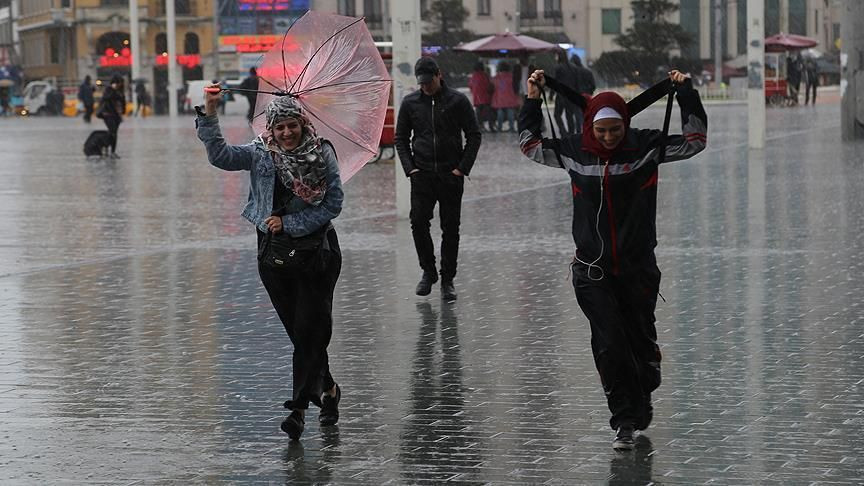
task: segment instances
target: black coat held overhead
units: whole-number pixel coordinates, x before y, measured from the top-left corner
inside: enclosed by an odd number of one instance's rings
[[[661,130],[629,128],[619,148],[610,160],[603,160],[583,148],[581,135],[556,139],[544,138],[541,133],[542,116],[540,99],[527,99],[522,108],[519,121],[521,150],[525,156],[537,163],[567,170],[570,176],[574,209],[572,227],[578,257],[585,262],[594,262],[605,270],[606,274],[617,275],[655,263],[657,189],[660,148],[665,144],[665,162],[688,159],[706,148],[707,117],[698,94],[689,80],[677,88],[677,99],[681,110],[682,134],[663,137]]]
[[[395,134],[395,145],[406,176],[414,169],[436,172],[450,172],[454,169],[458,169],[465,175],[469,174],[475,161],[481,142],[481,134],[472,105],[466,96],[442,83],[441,89],[433,96],[429,96],[418,90],[404,97],[399,110]],[[465,142],[463,147],[463,132],[465,136]]]

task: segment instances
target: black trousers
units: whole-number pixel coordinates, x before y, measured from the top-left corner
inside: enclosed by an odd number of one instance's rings
[[[441,256],[441,276],[444,281],[452,280],[456,276],[459,241],[459,229],[461,218],[461,204],[464,188],[464,177],[447,172],[437,174],[430,171],[421,171],[411,176],[411,203],[410,218],[412,234],[420,265],[424,272],[436,273],[436,265],[434,247],[430,233],[431,221],[436,203],[439,205],[439,216],[442,233]]]
[[[92,99],[89,103],[87,102],[81,102],[84,106],[84,113],[83,118],[85,122],[90,123],[92,118],[92,115],[94,111]]]
[[[584,266],[574,266],[574,286],[578,304],[590,322],[592,352],[611,413],[610,426],[615,430],[623,422],[632,422],[638,430],[647,427],[652,412],[650,395],[661,383],[660,368],[661,355],[657,340],[654,313],[660,279],[660,270],[653,264],[619,276],[613,276],[608,272],[602,280],[596,281],[588,279]]]
[[[247,96],[248,104],[247,116],[247,120],[251,123],[255,116],[255,107],[257,96]]]
[[[293,385],[291,409],[307,409],[310,402],[320,406],[321,393],[332,388],[335,383],[329,369],[329,359],[327,351],[332,335],[332,305],[335,286],[341,271],[342,258],[335,230],[330,229],[327,236],[330,249],[324,272],[310,274],[296,274],[272,268],[259,263],[258,268],[260,278],[283,325],[293,345]],[[258,231],[259,246],[265,234]]]
[[[112,136],[111,149],[111,153],[116,153],[117,138],[118,130],[119,126],[121,122],[121,118],[117,116],[104,116],[103,119],[108,131]]]
[[[811,91],[812,93],[812,102],[815,106],[817,86],[815,83],[806,83],[805,86],[805,105],[811,102]]]

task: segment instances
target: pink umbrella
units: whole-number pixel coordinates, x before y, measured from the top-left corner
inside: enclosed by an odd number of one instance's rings
[[[472,52],[479,54],[493,55],[511,53],[522,53],[553,50],[557,49],[558,45],[528,36],[507,32],[485,37],[467,43],[463,43],[453,48],[454,50]]]
[[[783,52],[789,50],[796,50],[814,47],[819,44],[816,40],[804,36],[792,34],[779,33],[765,39],[765,50],[768,52]]]
[[[333,143],[339,162],[341,178],[345,182],[377,155],[391,86],[391,79],[377,48],[362,18],[356,18],[308,11],[291,25],[281,41],[265,54],[258,70],[259,82],[255,116],[252,125],[256,134],[265,131],[266,120],[263,114],[265,108],[275,96],[292,96],[298,99],[320,136]]]

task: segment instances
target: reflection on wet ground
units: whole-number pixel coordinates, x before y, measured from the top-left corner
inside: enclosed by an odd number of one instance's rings
[[[0,174],[5,182],[0,201],[0,453],[0,482],[15,484],[167,482],[325,484],[511,483],[516,484],[791,484],[862,484],[864,465],[854,447],[864,427],[862,270],[864,205],[861,144],[840,144],[835,105],[769,111],[769,148],[763,153],[747,152],[742,105],[710,106],[709,150],[694,161],[670,164],[661,170],[657,252],[663,275],[657,318],[664,359],[664,383],[656,394],[655,421],[632,453],[613,453],[605,401],[593,366],[587,326],[568,282],[570,201],[565,174],[519,159],[513,134],[488,135],[465,195],[457,303],[442,303],[437,287],[427,299],[412,295],[419,274],[407,222],[396,220],[393,209],[393,165],[370,165],[346,186],[347,209],[336,222],[346,258],[336,297],[332,368],[344,391],[340,425],[322,429],[312,422],[300,444],[291,444],[278,428],[289,386],[291,348],[255,273],[254,237],[239,215],[248,188],[243,174],[225,174],[209,167],[189,121],[131,120],[121,126],[118,161],[87,161],[76,142],[91,129],[76,119],[0,120]],[[250,135],[240,119],[227,119],[227,137],[237,143]],[[651,109],[635,125],[655,126],[663,113]]]

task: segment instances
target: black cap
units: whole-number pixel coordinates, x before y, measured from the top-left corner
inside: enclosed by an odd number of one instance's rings
[[[422,57],[416,62],[414,70],[417,81],[419,84],[431,82],[434,76],[440,72],[439,67],[435,60],[430,57]]]

